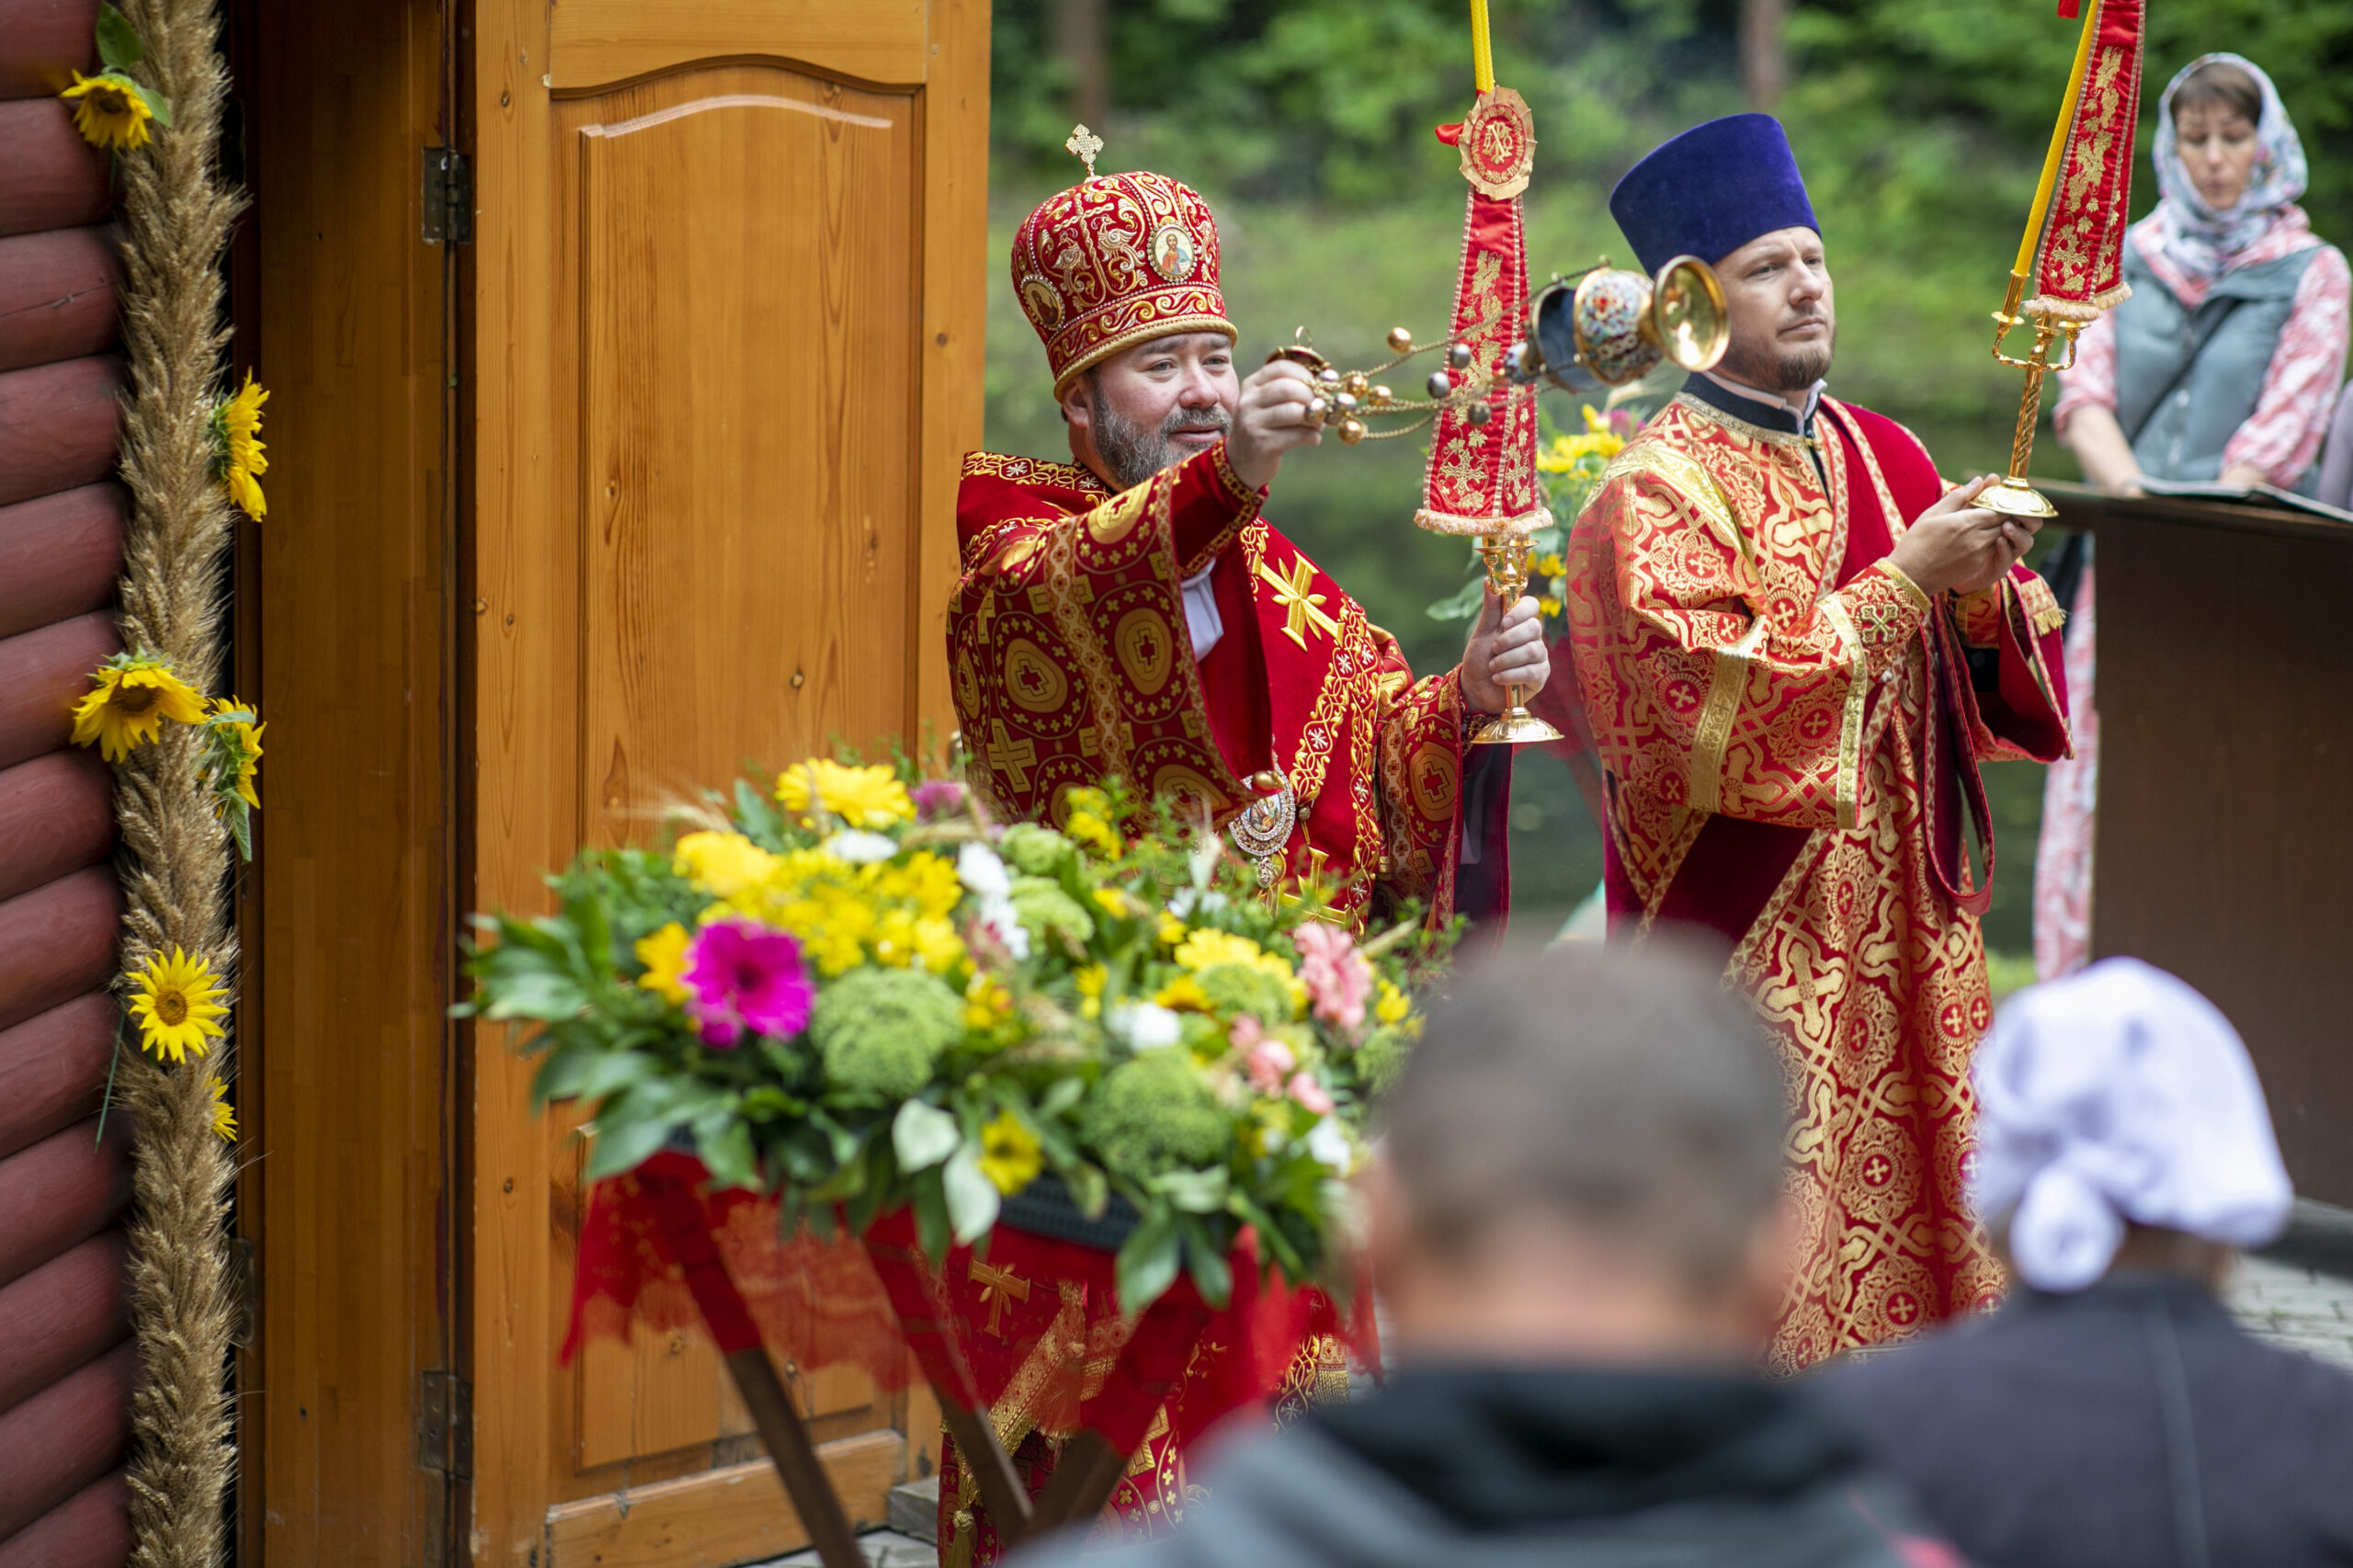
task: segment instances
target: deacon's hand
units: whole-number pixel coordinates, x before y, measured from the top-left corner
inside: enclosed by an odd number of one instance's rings
[[[1549,654],[1537,600],[1524,596],[1506,610],[1490,585],[1484,589],[1483,608],[1467,643],[1459,678],[1465,700],[1473,711],[1489,714],[1501,713],[1513,705],[1506,687],[1517,685],[1522,702],[1542,688],[1550,676]]]
[[[1972,505],[1982,492],[1998,482],[1998,476],[1983,475],[1952,490],[1916,517],[1887,559],[1930,596],[1949,589],[1966,594],[1995,585],[2029,551],[2041,520],[2014,517]]]
[[[1307,369],[1291,360],[1278,359],[1264,366],[1242,382],[1236,413],[1227,438],[1227,460],[1238,478],[1256,489],[1272,484],[1283,454],[1297,446],[1320,444],[1322,429],[1308,423],[1306,409],[1316,394]]]

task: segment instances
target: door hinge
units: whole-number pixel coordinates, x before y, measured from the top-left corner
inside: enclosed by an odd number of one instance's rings
[[[423,239],[426,244],[470,244],[472,238],[473,187],[471,157],[451,147],[428,147],[423,150]]]
[[[420,1468],[460,1481],[472,1480],[472,1385],[454,1372],[429,1370],[423,1373],[417,1420],[418,1463]]]

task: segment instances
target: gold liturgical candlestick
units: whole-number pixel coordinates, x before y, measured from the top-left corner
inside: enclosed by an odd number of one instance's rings
[[[1506,608],[1518,601],[1528,583],[1533,543],[1526,533],[1483,536],[1477,541],[1477,551],[1486,570],[1488,582]],[[1510,706],[1472,737],[1474,744],[1518,744],[1562,738],[1560,731],[1525,708],[1520,687],[1511,684],[1506,687]]]

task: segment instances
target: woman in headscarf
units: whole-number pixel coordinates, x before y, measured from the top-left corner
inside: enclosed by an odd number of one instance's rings
[[[2248,1335],[2217,1297],[2237,1247],[2263,1244],[2279,1233],[2292,1199],[2259,1085],[2243,1044],[2218,1010],[2181,981],[2131,959],[2109,959],[2067,980],[2025,990],[2005,1006],[1972,1067],[1980,1109],[1970,1196],[2018,1284],[1994,1315],[1823,1379],[1820,1392],[1970,1561],[2010,1568],[2222,1568],[2240,1563],[2288,1568],[2353,1561],[2353,1376]]]
[[[2085,332],[2053,411],[2054,428],[2093,482],[2115,494],[2139,494],[2144,477],[2247,486],[2262,482],[2312,494],[2317,479],[2314,459],[2332,415],[2345,368],[2352,278],[2344,254],[2314,234],[2297,199],[2306,188],[2306,161],[2298,136],[2268,74],[2239,55],[2220,52],[2199,57],[2172,79],[2160,104],[2154,152],[2160,202],[2127,236],[2122,271],[2132,295]],[[2079,969],[2088,959],[2098,728],[2094,699],[2094,587],[2088,536],[2073,536],[2044,572],[2073,616],[2066,638],[2066,677],[2072,699],[2075,757],[2050,767],[2036,872],[2034,923],[2038,974],[2046,981]]]

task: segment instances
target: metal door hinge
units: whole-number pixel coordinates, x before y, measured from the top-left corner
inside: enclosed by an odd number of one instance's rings
[[[460,1481],[472,1480],[472,1437],[471,1384],[452,1372],[429,1370],[423,1373],[417,1420],[418,1461],[420,1468]]]
[[[423,151],[423,239],[426,244],[470,244],[472,238],[473,188],[471,157],[449,147],[427,147]]]

